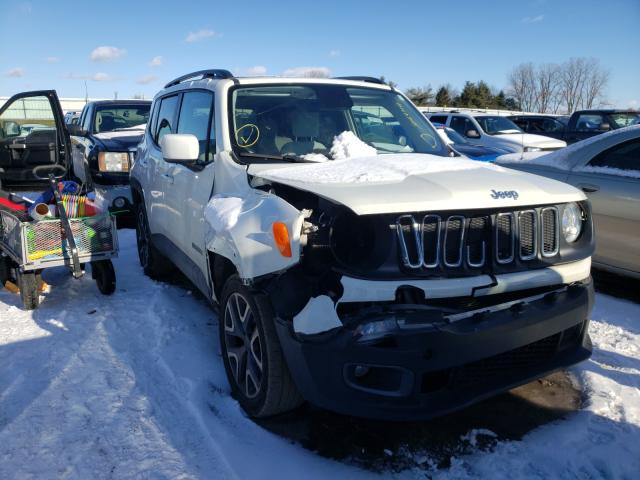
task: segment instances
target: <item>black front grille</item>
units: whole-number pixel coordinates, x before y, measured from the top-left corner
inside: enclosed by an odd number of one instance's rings
[[[501,212],[490,215],[468,216],[457,214],[444,215],[428,214],[423,216],[408,214],[397,217],[395,226],[401,263],[406,269],[428,273],[439,269],[474,268],[482,268],[494,262],[500,266],[512,265],[515,261],[524,262],[533,261],[540,256],[551,257],[558,253],[559,239],[558,211],[556,207],[545,207],[511,212]]]

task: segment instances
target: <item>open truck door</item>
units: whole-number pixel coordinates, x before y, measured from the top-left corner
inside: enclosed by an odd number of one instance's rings
[[[63,114],[57,94],[53,89],[19,93],[10,98],[0,109],[0,187],[6,191],[40,190],[48,186],[48,182],[33,175],[33,167],[61,165],[67,172],[70,159],[70,143],[69,134],[65,126]]]

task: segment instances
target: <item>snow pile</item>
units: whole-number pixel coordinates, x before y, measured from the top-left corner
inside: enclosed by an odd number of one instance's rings
[[[302,158],[307,161],[320,163],[329,161],[330,159],[325,156],[325,155],[318,153],[311,153],[303,155],[302,154]]]
[[[204,213],[205,219],[215,232],[222,232],[228,230],[235,226],[237,222],[243,206],[243,199],[238,197],[215,195],[210,200],[205,208]]]
[[[310,184],[350,184],[373,183],[397,183],[412,175],[424,175],[445,172],[457,172],[488,168],[499,171],[500,167],[466,159],[460,158],[441,157],[427,154],[385,154],[366,157],[351,158],[316,164],[298,165],[288,167],[271,169],[260,172],[259,176],[275,181],[291,181]]]
[[[575,171],[587,173],[593,173],[610,175],[617,176],[640,179],[640,170],[626,170],[609,167],[601,166],[586,166]]]
[[[331,157],[335,160],[339,160],[351,158],[368,157],[377,155],[377,150],[364,142],[351,131],[344,131],[334,138],[330,153]]]

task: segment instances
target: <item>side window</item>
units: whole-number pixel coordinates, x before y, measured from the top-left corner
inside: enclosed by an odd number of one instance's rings
[[[175,127],[174,123],[176,115],[175,116],[178,100],[177,94],[172,96],[166,97],[161,99],[160,107],[157,122],[156,129],[154,132],[154,141],[159,144],[163,136],[169,133],[175,133]]]
[[[464,117],[457,116],[453,116],[451,119],[450,127],[462,135],[466,135],[467,130],[476,129],[473,125],[470,120]]]
[[[156,100],[153,104],[149,122],[147,129],[153,137],[156,130],[158,113],[160,101]]]
[[[596,131],[600,129],[600,125],[603,123],[603,119],[601,115],[597,114],[581,114],[578,118],[576,124],[576,131]]]
[[[177,133],[192,134],[197,138],[200,146],[199,157],[200,162],[207,162],[212,160],[215,149],[215,142],[211,147],[209,139],[209,125],[213,102],[213,96],[210,92],[196,91],[192,91],[184,93],[180,110]]]
[[[534,128],[534,123],[530,121],[532,120],[527,121],[526,119],[520,117],[511,118],[511,120],[520,128],[524,131],[529,131],[528,128]],[[528,126],[528,122],[530,126],[531,124],[531,127]]]
[[[601,153],[589,162],[589,166],[600,167],[607,167],[622,170],[640,171],[640,139],[635,139],[615,146]]]
[[[448,116],[438,115],[433,115],[428,119],[433,123],[440,123],[444,125],[446,125],[447,117]]]
[[[28,97],[18,98],[4,108],[5,109],[0,116],[0,139],[4,140],[7,139],[21,137],[28,137],[34,141],[45,143],[55,143],[56,139],[56,124],[52,107],[49,99],[45,96],[34,96]]]
[[[543,131],[551,132],[555,132],[564,130],[564,125],[560,122],[556,120],[550,119],[544,119],[543,126]]]

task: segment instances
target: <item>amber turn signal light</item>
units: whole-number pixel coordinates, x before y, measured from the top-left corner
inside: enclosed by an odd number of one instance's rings
[[[273,228],[274,240],[282,256],[291,258],[292,254],[288,229],[286,224],[281,222],[273,222]]]

